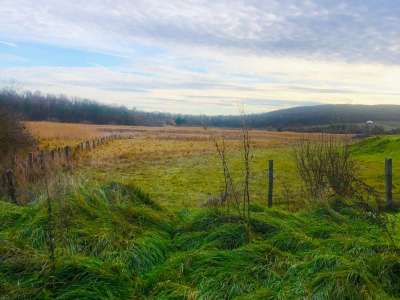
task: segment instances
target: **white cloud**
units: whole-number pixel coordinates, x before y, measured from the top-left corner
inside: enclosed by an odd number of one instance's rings
[[[211,113],[235,113],[237,102],[246,102],[250,111],[277,109],[276,102],[283,106],[310,102],[337,103],[398,103],[400,72],[400,2],[385,0],[381,1],[363,0],[349,1],[241,0],[199,1],[123,0],[51,1],[3,0],[0,9],[0,38],[10,44],[22,42],[41,43],[107,53],[123,57],[124,65],[108,69],[99,66],[90,68],[42,68],[38,67],[0,68],[0,84],[15,78],[26,88],[93,98],[107,102],[122,103],[142,109]],[[259,100],[262,105],[254,104]]]

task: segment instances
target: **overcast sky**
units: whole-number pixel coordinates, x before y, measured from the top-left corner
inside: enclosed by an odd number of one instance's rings
[[[184,113],[233,114],[244,108],[248,112],[261,112],[294,106],[328,103],[400,104],[400,1],[396,0],[241,0],[186,1],[172,0],[72,0],[65,1],[37,0],[0,0],[0,87],[11,87],[20,90],[39,90],[46,93],[63,94],[123,105],[149,111],[166,111]]]

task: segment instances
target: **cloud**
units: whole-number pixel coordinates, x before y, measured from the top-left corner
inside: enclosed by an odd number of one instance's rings
[[[9,63],[0,67],[0,85],[15,79],[25,88],[89,97],[107,102],[120,103],[145,109],[215,113],[232,113],[236,103],[243,102],[254,112],[307,103],[398,103],[400,72],[400,3],[389,0],[376,1],[372,0],[304,0],[221,0],[217,1],[201,0],[138,0],[134,1],[120,0],[55,1],[3,0],[0,9],[0,39],[11,45],[27,43],[57,51],[57,47],[69,48],[93,57],[95,53],[105,53],[119,58],[107,67],[81,65],[28,66],[21,60],[18,65],[10,60],[17,53],[0,51],[0,57],[9,58]],[[267,99],[278,99],[273,103]]]
[[[385,63],[399,63],[400,3],[391,0],[375,1],[371,0],[341,1],[334,0],[318,1],[271,0],[265,1],[257,0],[187,1],[180,0],[162,1],[158,0],[116,1],[102,0],[76,1],[55,1],[3,0],[0,10],[0,33],[5,36],[44,42],[60,43],[119,52],[128,52],[132,45],[138,41],[163,47],[181,45],[197,47],[210,47],[228,50],[248,51],[262,55],[293,55],[305,57],[339,58],[345,60],[369,61]]]
[[[9,47],[16,48],[17,46],[15,43],[3,41],[0,40],[0,45],[4,45]]]

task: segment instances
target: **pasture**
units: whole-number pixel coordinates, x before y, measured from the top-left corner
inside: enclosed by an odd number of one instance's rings
[[[398,248],[400,236],[397,231],[398,215],[394,213],[386,214],[360,207],[350,199],[335,198],[328,203],[311,203],[304,193],[292,154],[294,144],[301,139],[317,140],[320,135],[307,135],[283,132],[251,131],[250,190],[251,203],[247,215],[226,207],[204,207],[204,203],[222,192],[224,184],[223,170],[214,145],[215,137],[225,136],[228,163],[236,184],[239,188],[244,184],[241,130],[166,127],[156,128],[40,123],[27,123],[28,128],[38,137],[40,149],[81,142],[105,134],[126,134],[135,138],[115,140],[83,153],[72,165],[64,165],[49,179],[56,181],[55,188],[23,206],[0,200],[0,299],[161,299],[165,300],[224,299],[400,299]],[[383,158],[390,156],[394,158],[394,188],[397,197],[399,172],[397,151],[400,141],[398,137],[378,137],[354,142],[350,149],[357,160],[362,178],[383,193]],[[271,158],[275,163],[275,194],[273,208],[267,208],[267,162]],[[70,181],[59,184],[58,177],[68,177]]]
[[[220,195],[223,184],[223,172],[213,139],[224,137],[225,141],[228,161],[233,176],[240,187],[243,175],[242,146],[242,132],[238,129],[207,129],[195,127],[145,127],[68,124],[45,122],[28,122],[27,127],[39,140],[39,145],[43,148],[61,145],[76,144],[86,139],[109,134],[133,135],[132,139],[114,141],[86,155],[77,166],[75,173],[83,177],[102,182],[117,181],[126,184],[133,184],[141,188],[161,204],[170,208],[199,207],[210,198]],[[273,132],[258,130],[250,130],[250,138],[252,147],[250,188],[254,203],[265,204],[267,189],[267,160],[275,160],[276,203],[295,208],[301,200],[299,180],[291,153],[291,146],[302,139],[318,139],[319,134],[304,134],[288,132]]]
[[[26,126],[39,141],[39,147],[46,148],[62,145],[74,145],[86,139],[113,134],[130,135],[132,139],[118,140],[99,148],[88,154],[77,166],[75,174],[101,182],[117,181],[126,184],[133,184],[141,188],[161,204],[170,208],[199,207],[211,197],[219,196],[224,184],[223,172],[213,139],[225,138],[227,158],[232,174],[240,187],[243,175],[242,144],[242,134],[240,129],[222,129],[191,127],[155,127],[76,124],[45,122],[27,122]],[[302,139],[315,140],[320,139],[320,133],[308,134],[288,132],[275,132],[259,130],[250,130],[250,138],[252,147],[250,188],[253,202],[262,205],[267,203],[267,176],[268,160],[274,160],[274,176],[275,180],[274,203],[291,210],[301,207],[305,200],[293,155],[293,146]],[[361,177],[383,195],[384,191],[384,159],[391,156],[394,160],[393,186],[395,198],[400,199],[400,159],[395,146],[400,142],[396,136],[388,138],[378,138],[374,142],[374,150],[369,148],[348,136],[336,135],[340,138],[348,139],[355,144],[352,148],[353,153],[358,162],[358,169]]]

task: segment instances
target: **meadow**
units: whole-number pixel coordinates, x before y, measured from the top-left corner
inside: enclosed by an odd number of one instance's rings
[[[400,299],[400,263],[398,255],[397,213],[380,214],[373,210],[366,210],[350,199],[335,198],[327,205],[313,205],[305,197],[292,155],[292,145],[303,138],[318,139],[318,135],[307,135],[285,132],[250,131],[252,149],[250,191],[251,196],[250,217],[246,218],[232,210],[203,207],[208,198],[220,195],[224,184],[221,165],[211,136],[225,136],[229,164],[237,184],[241,186],[243,174],[240,130],[166,127],[159,128],[79,125],[44,123],[29,123],[28,127],[39,138],[39,147],[73,143],[105,132],[133,134],[133,139],[114,141],[86,154],[70,168],[60,171],[68,184],[55,188],[50,196],[45,193],[28,205],[19,206],[0,200],[0,299]],[[398,190],[398,166],[400,138],[393,136],[354,141],[351,150],[358,162],[360,175],[378,190],[383,193],[383,159],[390,156],[394,158],[395,197]],[[276,192],[273,208],[267,208],[267,162],[270,158],[275,162]],[[75,126],[81,131],[72,131]]]
[[[84,177],[103,182],[116,181],[126,184],[133,184],[143,189],[152,197],[167,207],[199,207],[209,198],[220,194],[223,184],[223,172],[213,138],[225,137],[227,157],[233,177],[237,179],[240,186],[243,173],[242,146],[242,134],[240,129],[223,129],[191,127],[154,127],[132,126],[112,126],[81,124],[70,124],[47,122],[28,122],[26,127],[38,138],[41,149],[58,145],[67,145],[76,144],[86,139],[111,134],[124,134],[133,136],[133,139],[115,141],[111,144],[99,148],[87,155],[75,170]],[[299,140],[319,140],[320,134],[284,132],[275,132],[259,130],[250,130],[250,136],[252,148],[250,185],[253,202],[262,205],[267,202],[267,178],[268,160],[274,160],[275,193],[274,198],[276,204],[293,210],[304,204],[304,196],[293,156],[293,147]],[[383,195],[384,191],[384,158],[389,157],[394,158],[393,188],[395,197],[400,198],[400,164],[395,162],[400,156],[397,152],[397,147],[400,142],[397,136],[376,138],[373,142],[368,141],[368,145],[374,145],[374,150],[355,140],[351,140],[351,136],[336,135],[340,138],[346,139],[355,144],[352,150],[357,161],[360,176]]]
[[[171,208],[185,206],[198,207],[208,199],[219,194],[223,184],[223,172],[213,139],[225,138],[227,154],[233,177],[238,179],[238,186],[243,173],[242,150],[242,132],[238,129],[208,129],[196,127],[153,127],[131,126],[113,126],[69,124],[46,122],[27,122],[27,127],[38,139],[40,148],[49,148],[61,145],[74,145],[86,139],[109,134],[124,134],[133,136],[133,139],[115,141],[109,145],[99,148],[87,155],[76,168],[76,173],[84,177],[103,182],[116,181],[126,184],[133,184],[140,187],[158,201]],[[294,195],[288,195],[284,198],[297,196],[299,182],[291,155],[291,145],[302,139],[319,139],[319,134],[302,134],[290,132],[272,132],[260,130],[251,130],[250,137],[252,146],[251,173],[251,189],[255,202],[262,204],[266,202],[267,178],[266,174],[268,160],[275,160],[276,197],[277,203],[282,203],[284,191]],[[300,197],[296,197],[299,202]]]

